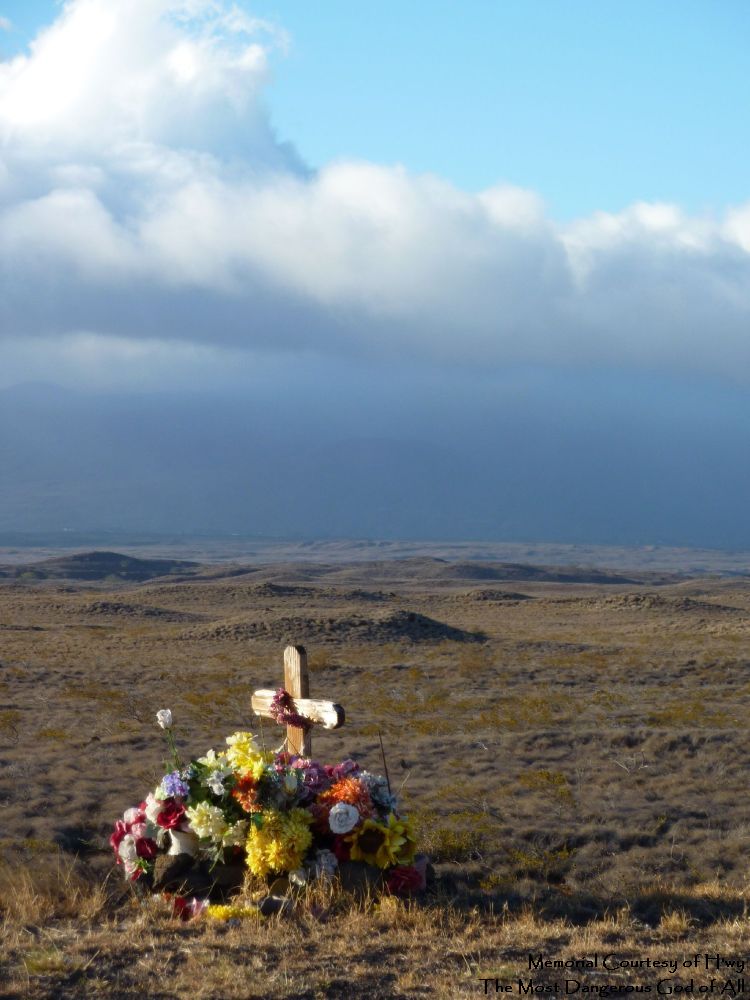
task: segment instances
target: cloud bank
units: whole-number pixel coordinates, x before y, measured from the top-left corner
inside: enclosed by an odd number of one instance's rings
[[[274,133],[264,102],[264,87],[287,42],[281,30],[219,0],[68,0],[55,23],[38,36],[28,54],[0,63],[0,354],[15,371],[36,353],[51,370],[78,357],[81,366],[145,357],[169,378],[170,356],[203,368],[207,351],[235,367],[238,357],[270,354],[500,369],[511,364],[707,373],[746,382],[750,374],[750,202],[718,218],[689,216],[672,204],[639,204],[562,225],[553,221],[536,193],[502,184],[477,194],[461,191],[435,175],[414,175],[397,165],[341,161],[313,169]]]

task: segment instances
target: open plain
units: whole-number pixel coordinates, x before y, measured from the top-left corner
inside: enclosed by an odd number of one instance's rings
[[[657,972],[652,962],[712,954],[733,961],[750,959],[748,910],[750,833],[750,579],[739,574],[696,576],[654,569],[588,569],[416,556],[403,559],[165,567],[123,557],[79,556],[66,561],[17,566],[0,581],[0,906],[4,944],[0,955],[0,997],[443,997],[484,995],[485,982],[553,984],[562,974],[552,967],[529,971],[529,953],[553,960],[612,955],[609,966],[562,973],[582,986],[611,985],[610,996],[636,985],[724,982],[736,966]],[[381,733],[391,782],[417,823],[423,848],[432,857],[436,876],[424,901],[412,904],[389,899],[369,908],[334,900],[324,911],[236,926],[177,923],[131,896],[113,869],[106,841],[112,822],[158,781],[164,749],[154,712],[170,706],[184,755],[199,755],[238,728],[259,729],[248,707],[253,689],[280,685],[282,647],[291,640],[308,647],[313,695],[340,701],[348,717],[343,730],[315,735],[314,757],[327,761],[350,756],[381,772]],[[262,738],[275,747],[280,732],[266,722]]]

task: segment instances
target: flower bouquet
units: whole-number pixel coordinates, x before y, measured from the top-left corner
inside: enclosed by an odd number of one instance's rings
[[[350,759],[330,766],[280,751],[265,750],[250,732],[237,732],[226,738],[226,749],[181,763],[173,737],[171,712],[163,709],[156,717],[167,736],[172,756],[168,773],[137,807],[128,809],[115,824],[110,843],[127,879],[152,892],[177,892],[197,898],[224,897],[239,889],[247,873],[269,882],[282,875],[299,887],[316,879],[340,875],[345,886],[353,863],[368,865],[393,892],[413,892],[423,880],[414,865],[416,845],[410,821],[400,813],[387,778],[369,772]]]

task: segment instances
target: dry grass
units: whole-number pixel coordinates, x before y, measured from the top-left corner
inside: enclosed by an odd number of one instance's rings
[[[744,656],[750,596],[741,585],[715,580],[691,584],[696,606],[681,603],[681,587],[661,588],[662,601],[621,594],[622,589],[538,584],[522,588],[535,599],[513,604],[474,599],[459,589],[396,588],[387,603],[490,638],[484,645],[455,642],[351,645],[344,635],[311,650],[313,694],[335,698],[347,707],[346,728],[316,737],[316,754],[324,760],[353,755],[373,769],[382,770],[378,731],[385,739],[391,780],[413,814],[438,876],[431,894],[419,907],[388,900],[370,908],[327,899],[285,921],[243,922],[240,926],[184,925],[134,901],[111,871],[105,840],[112,820],[156,781],[165,752],[152,713],[167,704],[173,709],[185,752],[202,752],[229,732],[249,725],[250,692],[280,681],[280,650],[272,645],[184,639],[185,623],[135,614],[93,615],[86,609],[99,598],[199,615],[206,623],[264,618],[368,616],[373,606],[331,589],[277,597],[221,581],[122,587],[109,591],[58,586],[0,587],[0,625],[4,624],[0,682],[0,794],[4,821],[0,841],[0,997],[446,997],[482,995],[481,977],[529,978],[528,954],[541,953],[552,959],[595,953],[659,958],[719,951],[729,957],[747,957],[750,931],[747,910],[750,802],[743,792],[750,758],[750,688]],[[654,970],[631,970],[611,982],[654,984]],[[279,731],[266,724],[262,739],[274,747]],[[719,598],[736,612],[710,610]],[[695,971],[696,984],[706,982],[711,970]]]
[[[663,961],[717,953],[730,960],[746,956],[750,947],[750,922],[743,912],[702,924],[685,910],[665,909],[653,925],[646,924],[630,905],[622,905],[584,923],[542,912],[538,906],[461,907],[441,893],[418,905],[391,898],[361,906],[339,900],[324,913],[313,914],[309,907],[283,918],[252,918],[227,924],[175,922],[162,904],[104,898],[98,886],[80,892],[74,875],[50,882],[49,891],[23,880],[15,890],[23,898],[1,923],[0,995],[7,998],[150,997],[249,998],[450,997],[482,995],[484,978],[516,985],[519,979],[549,985],[561,976],[556,970],[530,971],[530,960],[608,957],[610,967],[640,957]],[[654,984],[656,972],[648,968],[608,971],[606,980],[615,986]],[[716,971],[703,967],[667,976],[673,985],[693,979],[696,986],[709,983]],[[575,972],[575,977],[591,991],[602,982],[602,970]],[[73,883],[75,904],[62,901],[59,892]]]

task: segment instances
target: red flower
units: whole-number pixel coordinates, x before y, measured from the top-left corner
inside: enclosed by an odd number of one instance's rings
[[[313,801],[308,808],[314,819],[313,824],[313,829],[322,834],[330,834],[330,828],[328,821],[331,805],[324,805]]]
[[[172,797],[164,800],[162,808],[157,815],[156,820],[158,825],[166,829],[173,829],[179,827],[185,813],[185,808],[183,804],[176,802]]]
[[[173,908],[173,916],[185,921],[189,920],[192,915],[191,902],[187,897],[175,896],[172,902]]]
[[[157,851],[157,843],[152,839],[143,837],[136,840],[135,845],[138,856],[147,860],[152,860],[156,857]]]
[[[350,855],[351,845],[341,836],[334,836],[332,850],[339,862],[348,861],[350,860]]]
[[[389,891],[395,895],[402,896],[406,896],[424,889],[425,886],[423,874],[415,866],[399,866],[392,869],[389,873],[386,879],[386,885]]]
[[[115,822],[114,831],[109,838],[109,842],[115,853],[117,853],[120,843],[128,831],[128,826],[123,821],[119,820]]]

